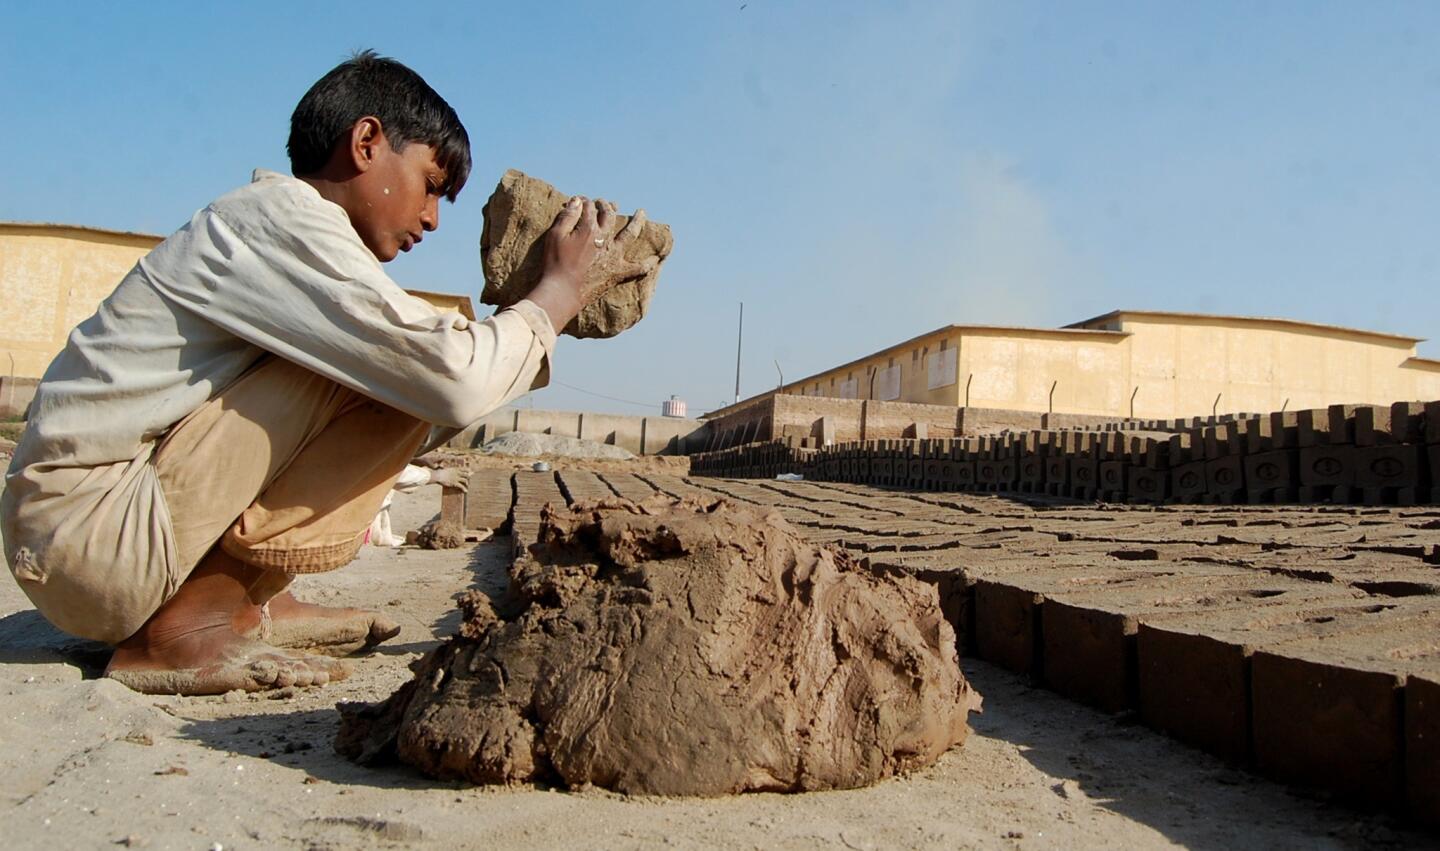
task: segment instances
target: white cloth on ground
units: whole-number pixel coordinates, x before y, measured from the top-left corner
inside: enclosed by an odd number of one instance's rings
[[[394,535],[390,510],[395,493],[410,493],[431,482],[432,474],[429,469],[415,465],[407,465],[393,486],[391,491],[387,493],[380,509],[370,528],[370,543],[375,546],[384,547],[398,547],[404,543],[404,537]]]

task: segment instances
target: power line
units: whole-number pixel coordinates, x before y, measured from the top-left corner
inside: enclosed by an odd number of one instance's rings
[[[582,393],[611,401],[638,406],[645,408],[653,408],[655,405],[648,403],[642,403],[585,390],[585,389],[556,380],[552,380],[553,384],[560,386]]]

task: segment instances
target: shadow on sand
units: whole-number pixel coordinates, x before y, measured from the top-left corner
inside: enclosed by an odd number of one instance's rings
[[[86,679],[100,677],[113,652],[109,645],[68,635],[55,628],[34,609],[16,612],[0,618],[0,664],[68,664],[77,667]]]
[[[1408,830],[1390,815],[1354,810],[1323,795],[1271,782],[1141,726],[1135,714],[1107,715],[1030,684],[1029,679],[981,661],[966,659],[962,664],[968,680],[986,697],[985,713],[971,718],[976,733],[1012,744],[1023,758],[1058,781],[1051,789],[1062,800],[1084,795],[1096,805],[1153,828],[1175,843],[1190,848],[1232,849],[1235,836],[1216,827],[1237,822],[1254,825],[1250,847],[1327,847],[1331,848],[1430,847],[1422,834]]]

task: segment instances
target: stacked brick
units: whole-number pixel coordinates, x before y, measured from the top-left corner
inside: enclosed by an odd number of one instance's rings
[[[816,449],[794,439],[757,443],[691,456],[693,474],[738,478],[772,478],[783,473],[798,473],[809,479],[931,491],[1018,492],[1113,502],[1238,504],[1314,503],[1404,505],[1440,501],[1440,403],[1401,402],[1391,406],[1335,405],[1326,409],[1219,417],[1206,421],[1119,421],[1099,429],[1035,430],[969,438],[850,441]]]
[[[514,492],[514,502],[511,514],[511,531],[513,552],[517,556],[527,551],[529,546],[537,542],[542,509],[546,504],[565,505],[566,501],[554,472],[517,471],[513,474]]]
[[[771,478],[784,473],[798,472],[805,468],[817,450],[802,447],[807,442],[793,437],[768,441],[751,443],[718,451],[700,453],[690,456],[692,474],[741,478]]]
[[[514,500],[512,474],[509,470],[489,470],[473,471],[468,482],[468,490],[464,496],[464,528],[474,530],[489,529],[499,534],[506,528],[510,520],[511,508]]]

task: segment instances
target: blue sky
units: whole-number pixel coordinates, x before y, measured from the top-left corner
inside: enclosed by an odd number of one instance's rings
[[[0,219],[56,221],[168,234],[259,166],[283,170],[289,111],[310,84],[354,48],[371,47],[410,64],[456,107],[474,142],[475,173],[456,205],[443,207],[441,229],[388,269],[405,286],[479,294],[481,206],[505,168],[517,167],[569,191],[604,196],[672,225],[677,239],[648,318],[613,341],[561,341],[553,386],[533,395],[536,407],[641,413],[676,393],[700,412],[733,396],[737,303],[745,301],[744,396],[775,384],[777,359],[790,381],[948,323],[1061,325],[1120,307],[1277,316],[1440,338],[1440,3],[1146,3],[702,2],[397,4],[392,3],[8,4],[0,37],[0,115]],[[1440,358],[1440,341],[1420,350]]]

